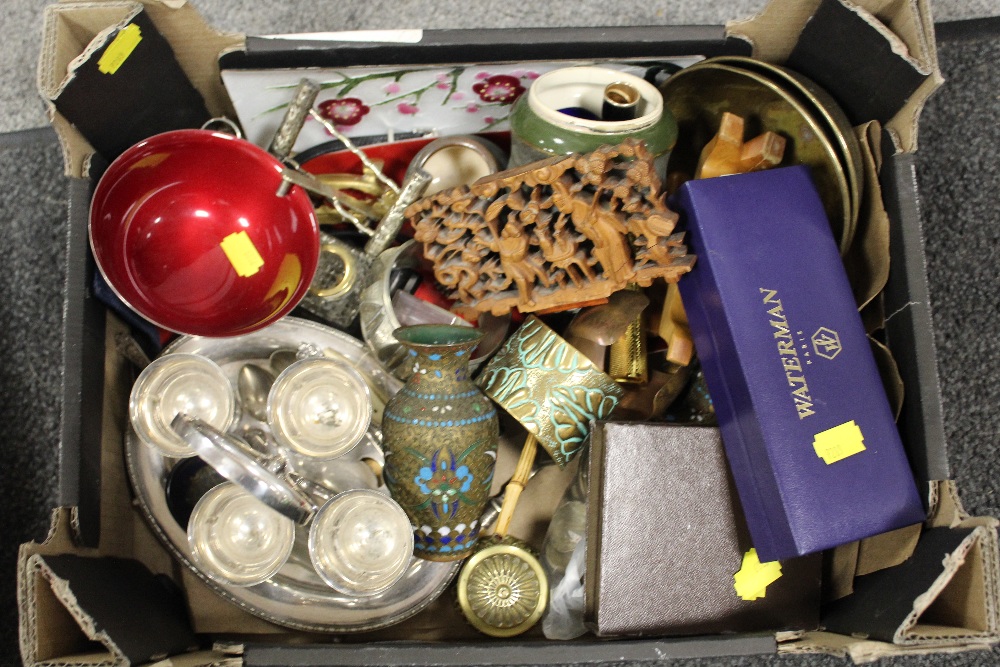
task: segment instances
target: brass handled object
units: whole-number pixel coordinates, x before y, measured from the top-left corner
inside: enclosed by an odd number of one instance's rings
[[[506,487],[493,538],[485,540],[464,566],[459,576],[457,588],[459,606],[468,621],[478,630],[488,635],[498,637],[512,637],[523,633],[535,625],[542,616],[548,604],[548,580],[542,565],[526,544],[506,535],[522,490],[537,469],[534,465],[538,442],[533,434],[528,434],[514,473]],[[481,522],[485,525],[493,518],[488,509]]]

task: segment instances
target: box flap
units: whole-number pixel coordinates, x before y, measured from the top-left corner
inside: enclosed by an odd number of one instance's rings
[[[171,130],[200,127],[211,118],[203,100],[180,68],[169,44],[158,31],[141,5],[135,4],[122,20],[100,32],[87,46],[84,52],[70,62],[60,83],[42,92],[59,113],[72,123],[105,160],[112,160],[134,144],[150,136]],[[65,21],[55,21],[48,25],[65,28]],[[51,70],[41,75],[57,74]]]
[[[899,643],[912,639],[909,635],[920,616],[943,590],[965,561],[965,557],[979,538],[983,537],[973,529],[954,529],[940,528],[925,531],[912,557],[898,566],[855,578],[853,594],[830,604],[824,611],[822,626],[828,631],[884,641]],[[977,619],[969,630],[970,634],[985,631],[981,620]]]
[[[846,110],[855,124],[877,119],[885,125],[897,150],[908,152],[916,151],[918,116],[926,100],[943,81],[938,67],[929,0],[907,0],[903,2],[886,0],[773,0],[757,16],[727,24],[728,34],[748,39],[753,46],[754,56],[769,62],[784,64],[817,82],[831,93]]]
[[[25,565],[29,591],[34,591],[36,600],[51,593],[76,622],[88,640],[104,647],[111,655],[113,664],[140,664],[190,650],[197,644],[183,611],[183,604],[178,592],[166,578],[157,577],[135,560],[115,558],[85,557],[73,555],[45,556],[37,554],[30,557]]]
[[[184,73],[202,97],[211,116],[235,115],[219,82],[218,56],[229,49],[242,47],[244,40],[243,35],[218,32],[209,27],[193,6],[182,0],[144,0],[140,2],[123,2],[119,0],[67,0],[45,8],[42,48],[37,76],[39,90],[48,107],[49,115],[63,147],[67,176],[85,177],[88,158],[95,150],[77,129],[55,109],[52,99],[71,78],[68,74],[73,61],[79,57],[85,57],[100,46],[115,29],[140,9],[145,9],[159,33],[169,42]]]

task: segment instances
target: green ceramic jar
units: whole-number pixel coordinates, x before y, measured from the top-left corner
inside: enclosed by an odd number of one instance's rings
[[[628,138],[642,139],[654,156],[661,176],[665,174],[666,161],[677,138],[677,124],[672,114],[665,106],[657,88],[643,79],[631,74],[601,67],[582,66],[554,70],[544,74],[534,81],[526,93],[517,100],[511,114],[511,153],[509,167],[519,166],[556,155],[590,152],[605,144],[617,144]],[[564,113],[560,109],[574,108],[589,111],[595,118],[600,116],[607,87],[613,84],[624,84],[639,95],[635,118],[628,120],[594,120]]]
[[[393,332],[396,339],[406,348],[414,370],[406,384],[386,405],[382,422],[385,456],[385,480],[392,496],[405,510],[414,528],[414,553],[417,557],[438,561],[459,560],[471,554],[480,534],[480,519],[487,504],[495,465],[499,432],[496,408],[469,378],[469,358],[483,335],[478,330],[464,326],[431,324],[403,327]]]

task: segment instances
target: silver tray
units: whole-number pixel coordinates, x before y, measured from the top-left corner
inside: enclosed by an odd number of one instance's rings
[[[309,631],[340,633],[363,632],[395,624],[420,612],[442,593],[459,570],[461,562],[439,563],[413,558],[404,577],[386,592],[372,597],[353,598],[339,594],[322,582],[309,565],[307,559],[293,557],[272,579],[251,587],[230,586],[213,581],[194,564],[185,530],[176,521],[168,507],[165,488],[169,473],[178,460],[162,456],[129,429],[125,439],[126,465],[140,508],[154,531],[172,554],[218,594],[254,615],[283,626]],[[240,367],[249,361],[266,362],[271,353],[279,349],[298,349],[305,345],[328,356],[340,357],[354,364],[372,387],[375,424],[379,423],[384,402],[398,390],[402,383],[385,373],[360,341],[331,328],[296,318],[287,317],[261,331],[233,338],[181,337],[166,348],[163,353],[194,353],[203,355],[219,363],[234,383]],[[366,440],[342,459],[358,463],[366,457],[383,464],[377,425]],[[240,423],[253,420],[245,415]]]

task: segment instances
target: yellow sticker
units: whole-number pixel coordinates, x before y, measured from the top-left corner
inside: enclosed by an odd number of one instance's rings
[[[249,277],[255,275],[264,265],[264,261],[246,231],[232,233],[223,239],[220,245],[238,275],[242,277]]]
[[[829,465],[866,450],[861,428],[852,420],[814,435],[814,452]]]
[[[773,583],[782,576],[782,572],[780,562],[776,561],[761,563],[755,549],[751,548],[743,557],[741,568],[734,576],[734,587],[737,595],[744,600],[751,601],[765,597],[767,586]]]
[[[140,28],[134,24],[129,24],[117,34],[98,61],[98,70],[105,74],[115,74],[136,48],[142,39]]]

